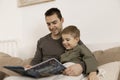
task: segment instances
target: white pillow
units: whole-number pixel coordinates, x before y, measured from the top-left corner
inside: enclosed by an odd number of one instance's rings
[[[118,80],[118,76],[120,71],[120,62],[118,61],[113,62],[107,63],[98,67],[99,70],[103,69],[104,70],[103,79],[101,80]]]

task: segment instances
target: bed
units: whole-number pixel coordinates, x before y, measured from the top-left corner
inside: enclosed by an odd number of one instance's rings
[[[98,66],[99,64],[98,68],[101,69],[105,70],[103,77],[104,77],[104,80],[120,80],[120,43],[116,43],[117,42],[113,43],[101,43],[95,44],[97,43],[90,44],[86,44],[87,47],[92,51],[98,62]],[[24,60],[18,57],[16,57],[17,55],[17,50],[18,50],[17,46],[17,42],[14,40],[8,40],[6,41],[0,41],[0,71],[4,72],[6,74],[3,76],[0,76],[1,77],[3,77],[0,79],[2,80],[2,78],[3,78],[14,75],[19,76],[20,76],[20,75],[16,73],[3,68],[3,66],[8,65],[18,65],[23,66],[29,64],[32,59],[32,57],[30,58],[24,59]]]

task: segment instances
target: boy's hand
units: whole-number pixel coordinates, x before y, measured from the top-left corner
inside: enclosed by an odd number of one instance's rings
[[[95,72],[91,72],[88,76],[88,80],[99,80],[97,76],[97,73]]]
[[[69,76],[76,76],[80,75],[83,71],[82,66],[79,64],[75,64],[70,66],[66,69],[64,69],[66,70],[62,73]]]

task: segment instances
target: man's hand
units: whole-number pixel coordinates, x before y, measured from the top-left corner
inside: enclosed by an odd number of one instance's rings
[[[88,76],[88,80],[99,80],[97,76],[97,73],[95,72],[91,72]]]
[[[77,76],[81,74],[82,74],[83,70],[82,66],[79,64],[75,64],[70,66],[66,69],[64,69],[66,70],[62,73],[69,76]]]
[[[31,68],[33,66],[29,65],[25,65],[24,68],[27,69]]]

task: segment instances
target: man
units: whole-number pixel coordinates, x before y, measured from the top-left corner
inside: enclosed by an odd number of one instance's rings
[[[64,54],[65,49],[62,44],[61,32],[63,27],[63,24],[64,20],[59,9],[55,8],[50,8],[52,9],[47,10],[45,14],[45,18],[48,28],[50,32],[49,34],[39,39],[37,45],[37,49],[34,57],[30,64],[31,65],[26,67],[29,67],[33,65],[37,64],[43,61],[53,57],[59,60],[60,58],[60,56],[63,52]],[[76,76],[82,73],[82,71],[83,73],[85,69],[85,65],[84,62],[83,62],[79,64],[75,64],[66,69],[65,69],[64,73],[67,75],[72,76]],[[20,77],[20,79],[17,77],[10,77],[12,78],[8,78],[4,80],[14,80],[12,79],[21,80],[30,80],[30,77],[29,79],[24,77],[25,78]],[[79,45],[80,44],[81,45],[85,45],[80,41]],[[31,80],[33,80],[32,78]]]
[[[47,12],[46,10],[45,17],[46,23],[50,32],[49,34],[44,37],[40,38],[40,40],[38,40],[37,49],[35,56],[32,61],[31,64],[32,65],[38,64],[39,63],[50,58],[54,57],[58,59],[58,61],[60,56],[63,52],[64,53],[65,48],[62,45],[61,30],[62,32],[63,24],[64,20],[59,9],[55,8],[53,8],[49,9]],[[83,71],[82,66],[80,64],[76,64],[73,66],[71,66],[71,72],[68,70],[67,69],[65,70],[67,75],[77,75],[82,73]],[[79,67],[79,71],[78,69]]]

